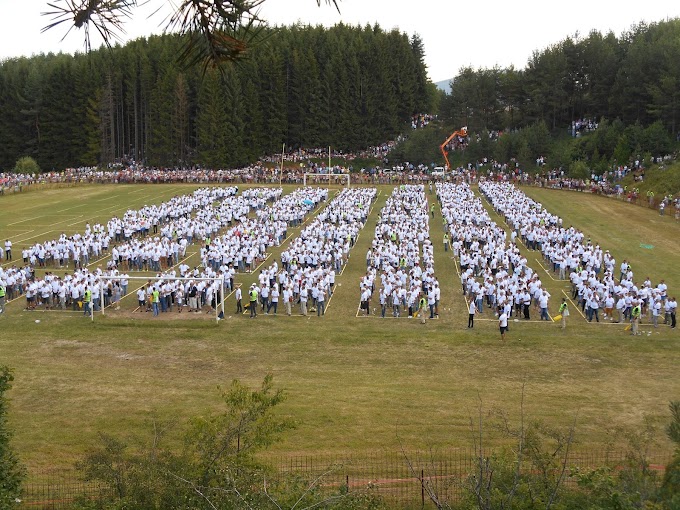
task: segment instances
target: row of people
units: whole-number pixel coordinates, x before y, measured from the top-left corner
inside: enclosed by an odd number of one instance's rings
[[[544,288],[538,275],[530,268],[514,242],[508,242],[507,232],[494,223],[480,201],[466,183],[455,184],[443,183],[437,185],[437,195],[440,202],[446,229],[445,248],[447,252],[449,244],[460,265],[462,292],[468,303],[469,320],[468,327],[474,327],[474,317],[488,308],[497,314],[500,309],[511,315],[515,310],[515,315],[530,319],[531,305],[540,310],[540,320],[551,320],[548,311],[550,293]]]
[[[248,209],[264,196],[271,200],[281,196],[277,191],[251,189],[244,192],[238,199],[232,198],[237,192],[237,187],[225,188],[202,188],[189,195],[177,197],[159,206],[146,206],[139,211],[128,210],[123,218],[108,222],[107,227],[97,224],[92,229],[88,223],[84,235],[76,234],[68,238],[63,234],[53,242],[39,243],[24,253],[24,267],[13,266],[4,269],[0,275],[0,282],[5,284],[13,296],[26,292],[33,298],[36,287],[47,287],[49,283],[35,277],[35,267],[45,267],[48,261],[53,261],[61,267],[68,266],[69,259],[74,260],[74,270],[84,270],[90,257],[108,253],[108,243],[112,242],[107,270],[135,270],[160,271],[173,266],[186,254],[187,245],[196,238],[206,239],[234,219],[248,214]],[[147,217],[151,219],[151,224],[161,224],[162,228],[154,237],[129,233],[130,241],[124,242],[128,238],[127,227],[137,233]],[[118,244],[114,244],[117,239],[122,241]],[[88,245],[90,239],[96,240]]]
[[[513,185],[508,183],[482,182],[479,189],[513,230],[512,239],[520,237],[528,248],[540,250],[552,269],[563,279],[568,271],[572,287],[572,297],[578,301],[588,320],[599,321],[599,311],[607,303],[615,302],[628,303],[624,310],[629,310],[618,320],[631,318],[632,310],[637,306],[651,314],[663,308],[668,297],[668,290],[664,280],[653,286],[649,278],[642,284],[636,282],[632,268],[626,260],[621,263],[619,276],[616,280],[616,260],[609,252],[587,238],[584,233],[572,226],[565,229],[562,218],[548,212],[541,204],[531,199]],[[614,315],[610,312],[606,315],[610,320]]]
[[[222,235],[213,240],[201,250],[201,259],[204,267],[210,267],[214,269],[236,267],[242,272],[252,271],[266,256],[267,249],[274,245],[279,245],[287,236],[288,228],[301,224],[310,212],[328,197],[328,190],[316,188],[300,188],[282,197],[279,190],[275,191],[277,200],[255,210],[255,217],[247,219],[231,227]],[[263,190],[263,198],[267,196]]]
[[[315,311],[320,316],[325,315],[325,304],[334,291],[336,274],[341,271],[357,238],[367,219],[370,207],[377,195],[376,188],[355,188],[342,190],[316,218],[307,226],[300,233],[281,254],[281,269],[276,261],[260,272],[258,288],[249,290],[250,294],[257,292],[261,308],[265,313],[276,312],[281,295],[288,315],[292,313],[292,305],[299,305],[301,315],[307,315],[308,311]],[[251,309],[251,316],[256,316],[256,310]]]
[[[424,185],[401,185],[395,188],[382,209],[376,226],[374,238],[366,256],[366,273],[360,281],[360,312],[366,315],[372,314],[371,303],[377,298],[381,311],[381,316],[385,317],[389,310],[394,318],[403,315],[412,317],[420,310],[421,318],[424,322],[426,309],[431,319],[438,317],[441,289],[435,276],[433,248],[429,235],[429,224],[428,205]]]
[[[86,266],[91,260],[95,260],[108,253],[111,244],[144,237],[149,233],[158,234],[170,239],[179,237],[176,226],[178,221],[183,220],[186,225],[192,213],[202,210],[215,201],[235,195],[239,191],[237,187],[223,188],[201,188],[190,195],[178,196],[157,206],[145,206],[138,210],[129,210],[120,218],[114,217],[108,221],[106,225],[96,224],[92,227],[87,223],[84,233],[76,233],[68,236],[63,232],[57,239],[43,241],[22,249],[23,262],[38,267],[69,267],[72,263],[76,268]],[[190,243],[194,232],[190,226],[180,231],[188,237]],[[163,228],[158,231],[159,224]]]

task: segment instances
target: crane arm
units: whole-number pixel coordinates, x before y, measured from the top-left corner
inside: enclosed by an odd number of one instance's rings
[[[440,150],[444,157],[446,164],[446,168],[450,170],[450,163],[448,159],[448,151],[446,148],[447,144],[457,136],[466,137],[467,135],[467,127],[463,127],[459,130],[454,131],[440,146]]]

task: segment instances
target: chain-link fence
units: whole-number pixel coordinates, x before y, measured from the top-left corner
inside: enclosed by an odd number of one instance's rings
[[[331,491],[338,491],[346,487],[350,491],[368,491],[401,508],[433,508],[422,480],[429,484],[442,501],[458,502],[466,495],[466,479],[477,470],[479,456],[471,449],[446,449],[448,450],[399,452],[384,451],[346,455],[335,454],[271,457],[267,461],[273,469],[274,477],[293,476],[311,481],[317,479],[320,486]],[[66,509],[78,498],[91,498],[112,497],[112,493],[99,483],[83,481],[76,470],[62,470],[31,473],[24,487],[22,506],[26,508],[51,509]],[[567,468],[594,469],[603,467],[622,468],[629,460],[625,451],[598,450],[575,450],[568,456]],[[660,450],[647,453],[650,470],[658,472],[660,479],[673,454],[671,450]],[[567,475],[563,483],[565,487],[575,487],[576,481]],[[492,454],[489,450],[484,456]]]

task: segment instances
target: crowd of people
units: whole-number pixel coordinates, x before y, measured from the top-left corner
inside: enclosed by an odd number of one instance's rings
[[[428,126],[432,122],[437,120],[437,115],[434,115],[422,113],[418,113],[411,116],[411,128],[415,130],[416,129],[420,129]]]
[[[281,243],[287,236],[288,228],[300,225],[309,213],[328,197],[328,190],[316,188],[300,188],[282,197],[282,189],[267,192],[266,188],[259,192],[270,204],[260,201],[255,209],[255,216],[235,225],[202,249],[201,254],[203,265],[214,270],[247,272],[251,272],[266,258],[268,248]]]
[[[260,271],[257,284],[253,284],[248,291],[250,317],[257,317],[258,306],[263,314],[277,314],[280,301],[287,315],[292,315],[294,307],[299,307],[299,313],[304,316],[314,312],[319,316],[325,315],[325,309],[335,289],[335,278],[343,269],[349,257],[349,253],[366,221],[372,204],[378,194],[376,188],[346,188],[339,193],[313,221],[309,223],[281,254],[280,265],[276,261]],[[328,190],[316,190],[327,197]]]
[[[434,271],[433,246],[429,236],[429,222],[428,205],[424,185],[401,185],[396,187],[380,212],[373,240],[366,256],[366,272],[360,282],[360,313],[367,316],[375,313],[372,303],[377,302],[380,307],[380,316],[384,318],[389,315],[393,317],[407,316],[411,318],[419,314],[423,324],[427,314],[431,320],[439,316],[439,303],[441,290]],[[434,217],[434,208],[430,211]]]
[[[146,301],[155,302],[154,287],[159,291],[158,310],[166,311],[179,302],[179,310],[195,302],[217,304],[221,285],[200,278],[218,278],[228,291],[234,290],[235,273],[253,271],[266,259],[269,248],[282,243],[291,227],[302,225],[309,212],[328,200],[328,188],[301,188],[283,197],[281,188],[251,188],[238,195],[237,186],[203,189],[111,218],[106,224],[86,224],[85,231],[21,248],[21,265],[18,260],[0,268],[0,279],[10,300],[25,294],[28,307],[76,308],[74,303],[91,303],[90,310],[102,306],[98,296],[103,293],[106,306],[119,302],[129,291],[119,277],[135,271],[151,271],[159,275],[146,286]],[[511,234],[494,224],[468,185],[464,173],[457,173],[458,184],[439,182],[435,185],[446,228],[445,247],[459,262],[462,291],[468,300],[470,327],[474,327],[474,316],[488,310],[530,319],[532,303],[541,320],[552,320],[548,312],[550,295],[517,246],[520,241],[531,251],[538,251],[556,279],[571,282],[572,296],[588,321],[632,321],[647,318],[657,328],[661,319],[675,328],[676,300],[670,296],[663,280],[653,285],[649,278],[638,279],[624,260],[617,279],[614,255],[525,195],[507,176],[515,174],[500,168],[479,183],[479,190],[506,222]],[[423,184],[398,184],[382,210],[366,260],[367,271],[360,283],[360,310],[365,316],[374,313],[379,304],[381,317],[415,316],[424,304],[430,318],[437,318],[440,289],[435,274],[429,228],[430,213]],[[299,305],[304,316],[310,308],[322,316],[325,304],[365,221],[378,191],[374,187],[345,189],[282,251],[281,260],[260,271],[260,281],[254,290],[265,313],[282,299],[286,306]],[[193,243],[200,243],[201,270],[180,263]],[[105,270],[87,268],[93,261],[107,259]],[[2,253],[9,261],[13,246],[8,238]],[[55,271],[72,268],[72,273],[59,277]],[[47,271],[44,277],[36,277],[36,268]],[[84,290],[89,290],[92,298],[86,302]]]
[[[440,202],[446,229],[445,250],[451,249],[459,263],[460,271],[461,290],[466,299],[469,314],[468,327],[473,329],[475,316],[484,313],[485,308],[496,317],[513,315],[530,320],[532,307],[540,310],[540,320],[552,320],[548,313],[550,294],[544,287],[537,273],[532,270],[513,239],[508,239],[506,231],[493,222],[479,199],[466,183],[458,184],[442,183],[437,185],[437,195]]]
[[[598,123],[595,119],[587,118],[573,120],[570,127],[570,133],[572,137],[578,137],[585,133],[595,131],[598,127]]]
[[[115,277],[122,271],[154,271],[163,279],[177,277],[173,266],[177,266],[190,244],[199,241],[209,245],[211,236],[225,226],[246,221],[250,209],[256,210],[279,197],[282,191],[263,188],[248,189],[237,198],[238,187],[201,188],[189,195],[177,196],[159,205],[146,206],[138,210],[129,210],[120,218],[116,216],[103,225],[87,226],[83,234],[78,233],[68,237],[63,233],[58,239],[35,244],[22,250],[23,263],[0,268],[0,279],[10,300],[25,294],[28,309],[76,307],[73,303],[91,303],[89,310],[98,309],[100,292],[113,300],[127,295],[127,287],[117,279],[102,281],[103,277]],[[226,272],[218,274],[210,265],[200,272],[196,267],[191,273],[187,264],[181,264],[180,277],[225,278]],[[214,300],[219,284],[207,285],[201,282],[199,290],[204,292],[202,302]],[[73,273],[60,277],[50,270],[41,278],[35,276],[36,268],[53,269],[70,268],[72,263]],[[157,286],[162,299],[169,287],[188,285],[179,281],[173,284],[166,282],[146,287],[152,298],[153,287]],[[86,266],[100,257],[109,257],[105,270],[90,271]],[[164,302],[161,298],[159,307],[165,312]],[[85,299],[86,289],[91,299]],[[172,302],[175,296],[173,287]]]
[[[647,316],[654,327],[658,327],[659,317],[664,316],[665,322],[675,328],[675,299],[669,299],[668,290],[663,278],[654,286],[648,277],[642,282],[635,279],[631,266],[625,260],[621,263],[618,280],[616,276],[616,260],[610,252],[586,237],[584,233],[572,226],[564,226],[562,218],[548,212],[541,204],[533,200],[512,184],[487,181],[480,183],[480,190],[512,230],[511,243],[519,238],[529,250],[540,252],[551,270],[562,280],[569,279],[572,287],[572,297],[578,304],[587,320],[600,322],[600,310],[604,320],[621,322],[625,320],[638,321]],[[632,334],[638,333],[636,326]]]

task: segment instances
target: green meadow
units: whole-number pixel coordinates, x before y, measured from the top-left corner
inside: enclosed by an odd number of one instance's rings
[[[379,195],[336,288],[324,318],[261,314],[255,319],[236,313],[233,295],[226,298],[224,320],[217,322],[209,316],[134,314],[134,294],[123,301],[122,311],[96,315],[93,322],[79,314],[58,311],[25,311],[22,299],[9,303],[0,320],[0,362],[15,369],[10,416],[16,451],[31,471],[72,466],[96,442],[99,431],[123,437],[148,436],[152,419],[182,424],[194,416],[220,407],[219,389],[236,379],[258,387],[266,373],[273,372],[275,385],[285,389],[288,398],[278,411],[296,420],[298,426],[270,450],[271,455],[354,454],[382,450],[470,447],[470,418],[477,416],[480,401],[484,409],[502,408],[514,419],[518,419],[523,384],[525,415],[558,428],[576,424],[576,439],[580,448],[601,448],[616,428],[635,431],[647,420],[658,427],[659,446],[668,448],[662,429],[668,420],[668,401],[680,398],[680,335],[665,325],[654,330],[644,323],[642,337],[631,337],[620,324],[586,323],[573,306],[566,332],[553,322],[511,322],[507,342],[501,342],[496,320],[486,308],[471,330],[467,329],[467,313],[454,258],[442,248],[443,227],[438,203],[429,230],[435,245],[435,270],[443,290],[439,318],[422,325],[418,319],[358,317],[359,285],[378,214],[393,186],[379,186]],[[655,284],[664,277],[671,295],[680,295],[680,225],[670,216],[661,217],[656,211],[589,194],[524,187],[526,193],[613,253],[618,265],[624,258],[631,262],[637,281],[649,276]],[[106,222],[112,216],[197,189],[197,185],[94,185],[40,190],[1,197],[0,240],[11,239],[18,262],[24,245],[83,231],[86,223]],[[552,295],[550,313],[556,316],[560,298],[570,285],[545,268],[538,252],[525,253]],[[255,274],[237,274],[236,281],[246,286],[255,281]],[[266,264],[278,258],[286,243],[272,249]],[[199,264],[195,244],[190,250],[189,266]],[[300,228],[288,230],[293,238]],[[490,210],[494,221],[503,221]]]

